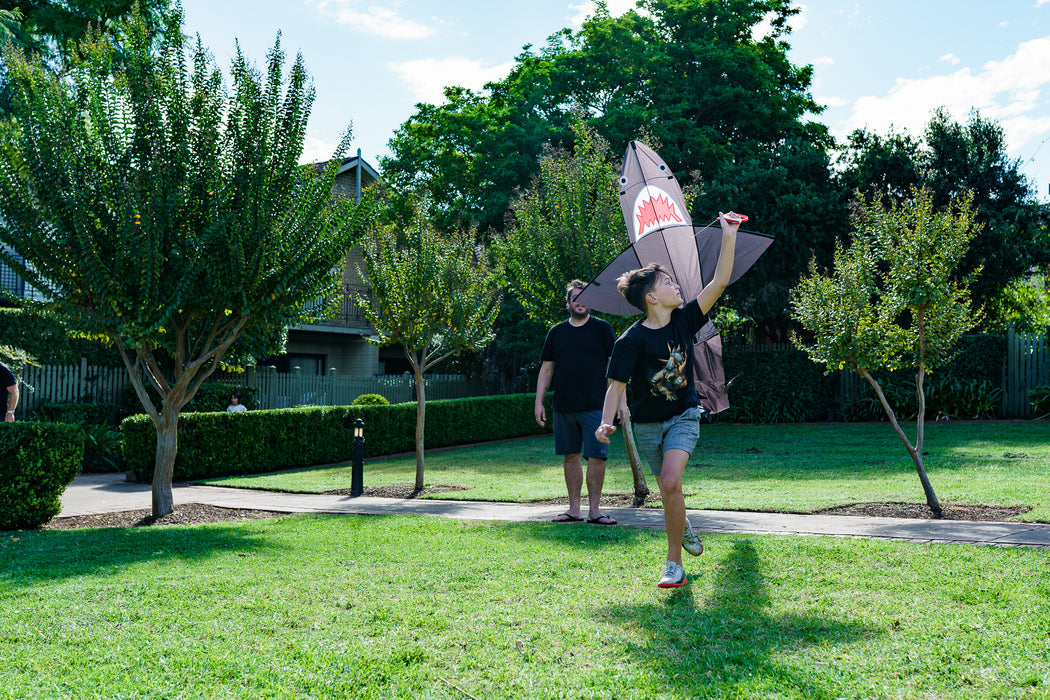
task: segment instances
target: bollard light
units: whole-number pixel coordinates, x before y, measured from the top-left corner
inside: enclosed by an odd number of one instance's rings
[[[357,418],[354,422],[354,430],[352,460],[351,497],[357,497],[363,494],[363,452],[364,432],[363,434],[364,423],[361,418]]]

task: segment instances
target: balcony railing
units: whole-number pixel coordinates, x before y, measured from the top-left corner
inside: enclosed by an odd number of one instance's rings
[[[358,294],[368,299],[370,303],[375,300],[371,288],[361,286],[344,284],[337,294],[338,301],[337,312],[335,316],[315,323],[317,325],[365,327],[371,327],[362,310],[354,303],[352,295]],[[317,307],[321,306],[319,301]]]

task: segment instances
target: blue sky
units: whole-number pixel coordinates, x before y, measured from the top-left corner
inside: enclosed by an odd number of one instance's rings
[[[564,27],[576,28],[594,5],[583,0],[458,0],[440,3],[412,0],[183,0],[187,34],[199,34],[222,68],[228,68],[236,39],[249,59],[261,65],[279,30],[289,59],[301,51],[317,92],[304,159],[323,160],[330,156],[344,129],[353,125],[352,151],[360,147],[366,160],[375,165],[397,127],[414,113],[417,101],[440,102],[444,85],[461,85],[478,90],[487,81],[504,77],[525,44],[541,46],[549,35]],[[1022,169],[1043,201],[1050,201],[1050,0],[866,0],[862,2],[806,0],[795,3],[802,11],[789,38],[793,63],[814,65],[813,95],[827,110],[815,117],[840,137],[862,126],[884,135],[890,127],[919,136],[935,107],[944,105],[962,122],[974,108],[1004,126],[1010,157],[1022,160]],[[614,15],[634,6],[633,0],[608,0]]]

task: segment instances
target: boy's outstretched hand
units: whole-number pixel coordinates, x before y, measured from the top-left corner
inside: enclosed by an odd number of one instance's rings
[[[610,441],[609,436],[617,430],[616,425],[602,423],[595,432],[596,439],[600,442],[608,444]]]

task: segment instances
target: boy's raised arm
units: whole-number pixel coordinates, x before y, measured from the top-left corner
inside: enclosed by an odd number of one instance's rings
[[[738,217],[731,212],[727,214],[720,212],[719,217],[723,235],[719,257],[712,280],[702,289],[697,298],[698,303],[702,311],[708,313],[727,286],[731,277],[734,263],[736,237],[741,221]]]

